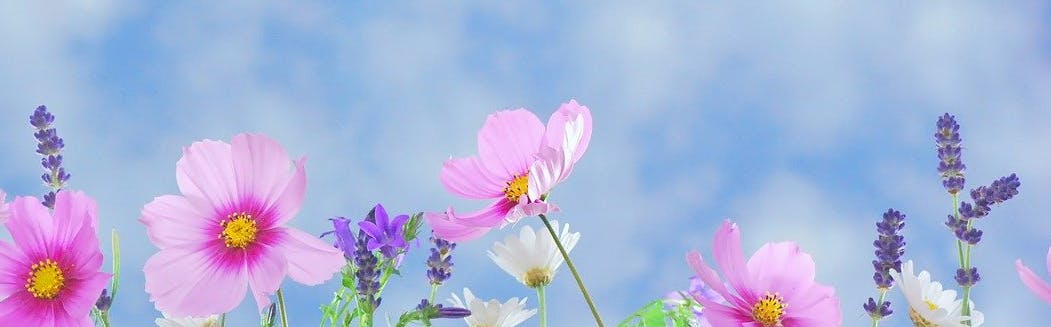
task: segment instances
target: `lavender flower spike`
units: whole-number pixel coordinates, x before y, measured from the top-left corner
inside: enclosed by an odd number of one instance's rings
[[[54,116],[48,112],[46,106],[42,105],[37,107],[33,114],[29,118],[29,123],[34,127],[35,131],[34,136],[38,142],[36,152],[44,157],[41,160],[41,164],[45,171],[41,178],[50,189],[48,193],[44,195],[43,206],[54,209],[55,194],[64,187],[70,176],[62,166],[63,157],[60,153],[64,146],[64,140],[58,136],[53,124],[54,120]]]
[[[453,307],[445,307],[441,304],[432,304],[426,299],[422,299],[420,304],[415,308],[419,311],[423,312],[427,319],[465,318],[471,315],[471,311],[465,308]]]
[[[451,277],[453,263],[451,252],[456,246],[456,244],[432,235],[429,239],[436,245],[430,249],[431,253],[426,262],[427,268],[427,277],[432,285],[441,285]]]
[[[379,280],[380,274],[377,266],[378,260],[371,250],[367,248],[368,238],[365,234],[360,234],[355,247],[354,262],[357,270],[355,273],[357,281],[356,290],[361,297],[360,301],[368,302],[373,310],[379,306],[381,300],[375,296],[379,292],[380,284]]]
[[[889,209],[883,215],[882,220],[876,223],[878,236],[874,243],[876,260],[871,261],[875,270],[873,277],[876,286],[881,292],[885,292],[893,286],[894,281],[889,273],[892,269],[900,272],[902,263],[901,258],[904,253],[905,242],[903,237],[900,233],[904,226],[905,215],[895,209]],[[870,297],[863,307],[872,318],[878,320],[889,315],[893,312],[890,308],[890,302],[883,300],[879,302]]]
[[[941,176],[943,185],[950,194],[957,194],[965,185],[965,178],[963,173],[966,168],[962,161],[961,156],[962,151],[961,144],[962,141],[959,132],[960,127],[953,116],[947,113],[940,117],[937,123],[938,128],[935,137],[938,152],[938,156],[940,160],[938,170]]]

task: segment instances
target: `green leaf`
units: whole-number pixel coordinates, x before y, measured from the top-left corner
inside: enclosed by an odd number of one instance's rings
[[[662,300],[656,300],[651,302],[634,313],[618,325],[620,327],[666,327],[666,315],[663,309],[663,304]]]

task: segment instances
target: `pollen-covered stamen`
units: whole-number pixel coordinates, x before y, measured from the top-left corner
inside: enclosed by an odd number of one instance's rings
[[[237,248],[244,249],[256,239],[258,228],[256,222],[251,214],[244,212],[235,212],[227,216],[227,219],[221,221],[220,224],[224,229],[218,236],[224,240],[226,246],[230,248]]]
[[[532,288],[538,288],[536,287],[546,286],[550,284],[553,277],[553,272],[545,267],[546,268],[534,268],[527,271],[523,277],[523,283]]]
[[[517,176],[510,181],[506,183],[506,186],[503,191],[507,199],[517,203],[521,196],[527,193],[528,189],[528,173],[526,173],[521,175]]]
[[[752,316],[755,321],[765,327],[769,327],[780,326],[783,315],[784,316],[787,305],[782,297],[777,293],[773,293],[767,292],[766,295],[759,299],[759,301],[755,303],[752,309]]]
[[[63,272],[56,262],[48,258],[37,263],[31,266],[31,271],[26,281],[25,287],[30,294],[36,298],[49,300],[55,298],[65,285],[65,277]]]
[[[909,317],[915,327],[936,327],[937,325],[927,320],[914,309],[910,308],[909,311]],[[929,300],[927,305],[930,306]]]

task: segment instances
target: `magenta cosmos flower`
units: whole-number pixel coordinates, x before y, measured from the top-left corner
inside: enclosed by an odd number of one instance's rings
[[[477,135],[478,155],[464,158],[454,158],[446,161],[440,175],[442,183],[449,192],[468,199],[492,200],[489,206],[478,211],[464,214],[457,213],[450,207],[444,214],[429,213],[425,216],[432,228],[439,237],[456,242],[466,241],[479,237],[491,229],[524,217],[556,211],[557,207],[545,201],[544,197],[556,185],[569,176],[573,166],[587,149],[591,134],[591,115],[587,107],[579,105],[574,99],[562,105],[549,119],[546,128],[535,114],[525,109],[502,111],[490,115]]]
[[[305,159],[292,162],[280,144],[262,135],[241,134],[233,137],[231,144],[210,140],[197,142],[186,148],[176,167],[177,183],[182,195],[165,195],[156,198],[142,209],[141,222],[146,225],[149,238],[161,250],[146,261],[145,268],[145,288],[158,309],[174,316],[205,316],[232,311],[243,299],[249,286],[260,311],[270,303],[269,295],[275,293],[286,275],[296,282],[309,285],[320,284],[340,270],[344,263],[341,251],[305,232],[284,225],[300,210],[306,188]]]
[[[795,242],[767,243],[754,253],[746,263],[741,246],[740,233],[736,224],[726,221],[717,232],[713,244],[715,261],[721,269],[729,285],[725,285],[716,272],[706,264],[699,252],[693,251],[687,254],[687,261],[704,283],[708,285],[728,302],[722,303],[703,297],[696,298],[702,305],[708,321],[715,327],[743,326],[756,327],[821,327],[841,325],[840,305],[833,288],[815,283],[815,265],[810,255],[800,251]]]
[[[96,234],[97,222],[95,202],[81,192],[63,190],[57,194],[53,215],[38,199],[31,197],[17,197],[10,205],[10,220],[5,224],[14,242],[14,246],[0,240],[0,322],[9,323],[19,326],[51,327],[64,326],[94,326],[89,314],[100,294],[107,284],[111,275],[100,271],[103,259]]]
[[[1020,259],[1017,259],[1015,263],[1016,269],[1022,282],[1037,296],[1044,301],[1051,304],[1051,286],[1034,273],[1031,269],[1024,265]],[[1051,272],[1051,248],[1048,249],[1046,262],[1048,271]]]

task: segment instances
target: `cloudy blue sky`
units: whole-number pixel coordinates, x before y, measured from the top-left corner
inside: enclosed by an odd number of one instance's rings
[[[307,1],[274,4],[191,1],[150,4],[105,0],[40,4],[0,1],[0,150],[0,187],[16,194],[40,194],[39,167],[26,118],[37,104],[47,104],[56,115],[74,188],[85,190],[99,201],[102,234],[117,228],[124,244],[124,285],[114,313],[117,326],[145,326],[158,316],[144,291],[141,265],[155,251],[137,220],[141,206],[156,196],[177,192],[173,169],[182,147],[203,138],[226,139],[239,132],[264,132],[281,141],[292,154],[309,156],[307,204],[292,224],[315,234],[328,229],[326,218],[336,215],[359,217],[378,201],[399,212],[445,209],[448,204],[471,210],[483,204],[460,200],[444,191],[437,178],[443,159],[475,153],[475,134],[489,112],[526,106],[544,118],[571,97],[591,108],[595,127],[590,149],[571,178],[558,189],[559,218],[584,235],[573,253],[607,323],[614,323],[648,301],[686,284],[690,271],[682,256],[691,248],[710,254],[712,234],[723,219],[739,221],[748,254],[765,242],[795,240],[817,260],[819,281],[834,285],[842,301],[845,327],[867,322],[859,304],[875,293],[870,277],[872,225],[889,206],[907,213],[908,256],[949,285],[955,268],[953,239],[941,224],[952,203],[939,186],[932,136],[937,115],[954,112],[962,124],[969,187],[1017,171],[1023,184],[1021,194],[980,223],[987,233],[974,258],[984,278],[973,294],[991,327],[1051,322],[1051,311],[1018,282],[1012,262],[1020,257],[1044,275],[1043,257],[1051,243],[1051,170],[1047,169],[1051,153],[1051,11],[1046,3],[961,1],[883,2],[800,1],[791,6],[702,1],[673,5],[617,1],[559,4],[524,1],[455,3],[428,1],[399,5]],[[485,257],[485,249],[511,231],[505,230],[457,247],[455,276],[442,295],[468,287],[486,298],[535,297]],[[552,326],[587,326],[590,318],[570,276],[563,270],[550,291]],[[394,317],[426,293],[421,252],[416,252],[385,298],[382,307]],[[286,283],[295,326],[311,326],[335,284],[310,288]],[[254,304],[248,298],[231,316],[233,326],[255,326]],[[906,326],[906,317],[898,315],[884,326]]]

